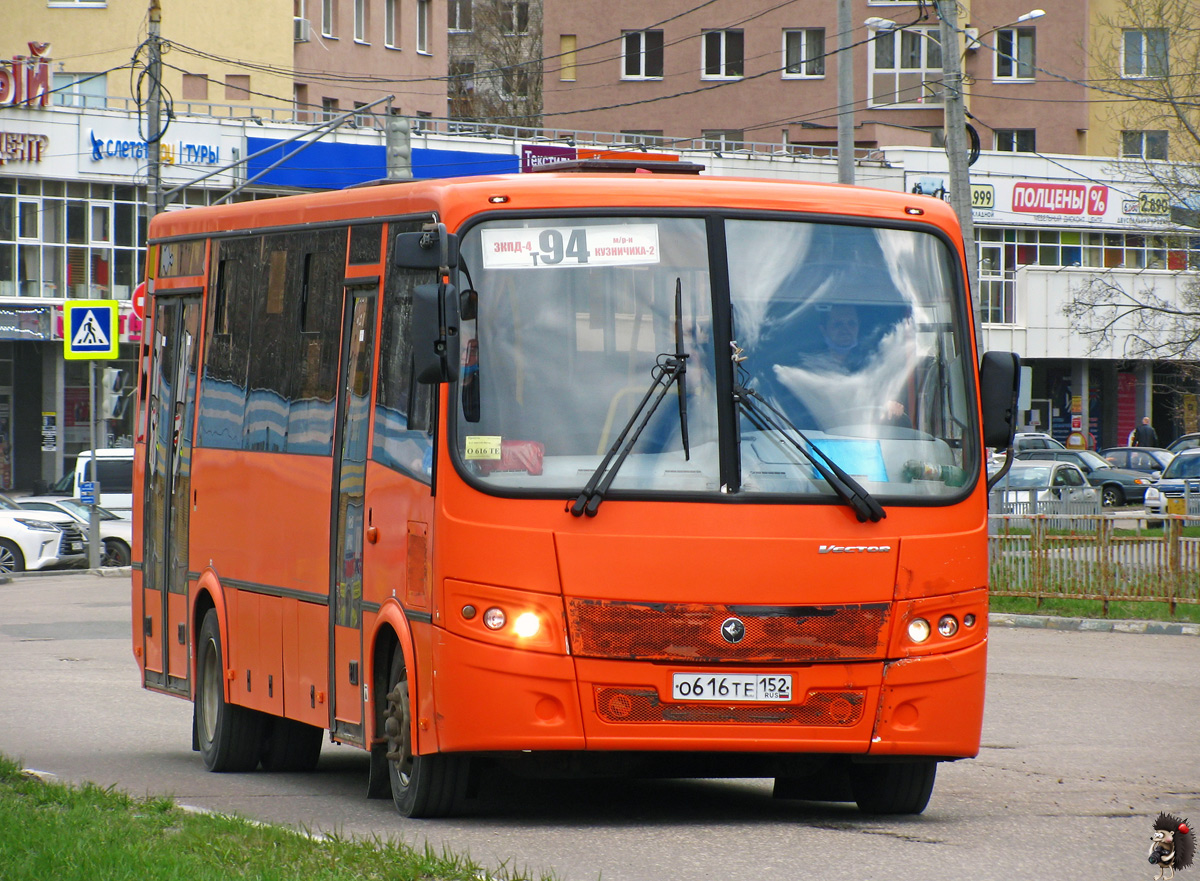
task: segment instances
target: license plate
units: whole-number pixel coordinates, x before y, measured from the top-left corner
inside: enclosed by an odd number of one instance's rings
[[[691,673],[673,673],[672,698],[678,701],[759,702],[784,702],[792,700],[792,678],[790,674],[726,674],[689,672]]]

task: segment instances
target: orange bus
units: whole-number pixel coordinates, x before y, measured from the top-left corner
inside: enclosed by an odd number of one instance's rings
[[[855,800],[867,812],[920,813],[928,802],[939,762],[977,755],[983,709],[987,623],[985,447],[1010,443],[1015,357],[976,354],[959,227],[947,205],[933,198],[852,187],[699,176],[666,164],[653,173],[599,164],[547,173],[398,183],[160,214],[150,224],[149,293],[136,436],[132,646],[147,688],[194,701],[193,745],[211,771],[313,769],[325,737],[370,751],[369,796],[389,796],[405,817],[445,816],[466,801],[490,772],[773,778],[777,797]]]

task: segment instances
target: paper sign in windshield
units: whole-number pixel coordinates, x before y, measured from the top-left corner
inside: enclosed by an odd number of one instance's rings
[[[482,230],[483,264],[487,269],[546,268],[656,264],[660,259],[657,224],[629,224],[616,226],[564,226],[511,229],[486,229]]]

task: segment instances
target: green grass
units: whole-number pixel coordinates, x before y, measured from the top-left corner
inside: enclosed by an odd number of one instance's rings
[[[1040,606],[1035,598],[991,595],[990,610],[994,612],[1016,614],[1037,614],[1067,617],[1145,620],[1184,623],[1200,623],[1200,605],[1177,603],[1172,616],[1166,602],[1141,601],[1137,602],[1109,601],[1106,615],[1103,602],[1096,600],[1081,600],[1058,598],[1050,596],[1043,597]]]
[[[254,824],[241,818],[186,812],[166,798],[136,799],[110,789],[90,785],[72,787],[27,776],[16,763],[0,755],[0,875],[7,881],[222,881],[229,879],[332,881],[466,881],[547,878],[513,870],[491,875],[466,857],[412,848],[401,843],[333,837],[317,840],[284,828]]]

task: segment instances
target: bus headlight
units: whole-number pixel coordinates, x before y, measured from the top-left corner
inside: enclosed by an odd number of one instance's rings
[[[541,626],[540,620],[536,614],[532,612],[524,612],[518,616],[514,623],[514,631],[518,637],[525,638],[531,638],[537,635]]]
[[[491,607],[485,611],[482,619],[485,626],[491,630],[500,630],[506,625],[507,617],[504,611],[498,607]]]
[[[907,630],[910,640],[916,643],[922,643],[926,641],[931,634],[931,628],[929,622],[922,618],[916,618],[909,622]]]
[[[938,622],[938,632],[944,638],[948,638],[952,637],[957,633],[959,625],[957,619],[952,615],[946,614],[941,617]]]

